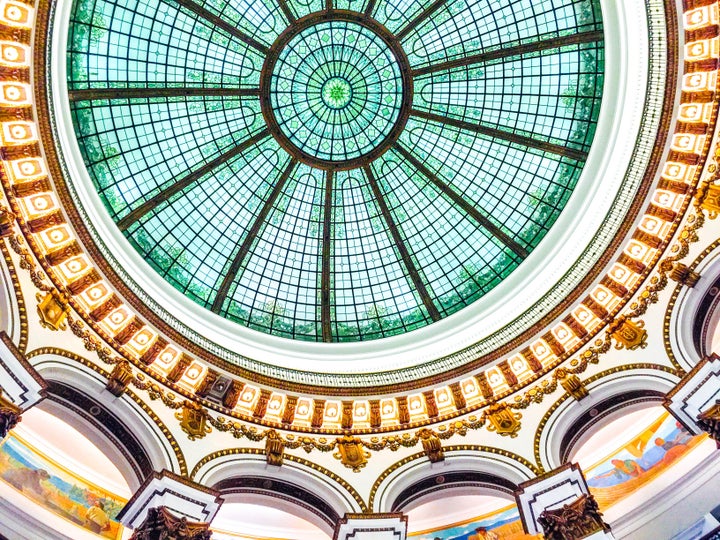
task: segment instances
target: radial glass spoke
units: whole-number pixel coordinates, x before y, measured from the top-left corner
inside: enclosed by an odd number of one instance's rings
[[[376,4],[373,10],[373,17],[379,22],[387,27],[391,32],[396,33],[412,22],[414,18],[422,13],[424,9],[433,4],[434,0],[377,0]]]
[[[269,46],[285,28],[288,22],[279,4],[274,0],[191,0],[203,9],[215,15],[225,22],[237,28],[244,33],[254,39]],[[162,0],[171,3],[179,0]]]
[[[264,127],[257,99],[208,97],[168,98],[101,101],[82,101],[71,104],[80,149],[96,187],[113,217],[119,219],[181,177],[241,143]]]
[[[288,157],[271,137],[266,139],[212,172],[166,204],[144,217],[128,231],[128,237],[135,247],[156,270],[176,288],[200,304],[209,308],[238,243],[244,239],[287,162]]]
[[[373,196],[372,191],[361,171],[338,172],[335,176],[333,212],[332,299],[333,336],[335,341],[352,341],[377,338],[404,332],[431,321],[394,246],[392,239]]]
[[[435,185],[400,155],[391,150],[372,165],[391,212],[418,268],[422,269],[423,279],[432,293],[433,302],[441,311],[443,316],[449,315],[480,297],[492,288],[517,267],[521,260],[440,192]]]
[[[177,5],[167,4],[159,0],[143,0],[139,2],[127,0],[80,0],[74,4],[70,25],[68,60],[68,85],[70,89],[113,87],[139,88],[165,86],[257,88],[263,59],[258,52],[199,18],[196,14],[181,10]]]
[[[469,68],[460,68],[422,76],[415,79],[414,109],[420,110],[533,138],[537,140],[588,151],[599,112],[603,78],[603,64],[602,49],[585,45],[525,58],[505,59],[488,64]]]
[[[412,68],[417,68],[481,53],[528,43],[544,41],[560,36],[602,29],[599,0],[568,0],[560,5],[552,0],[509,0],[505,3],[492,0],[471,0],[465,3],[447,2],[428,19],[412,30],[402,42]]]
[[[412,148],[414,152],[434,174],[449,184],[467,200],[472,202],[521,245],[529,250],[535,247],[555,221],[570,195],[580,175],[583,164],[554,155],[513,146],[505,142],[472,135],[452,127],[411,119],[399,142],[406,148]]]
[[[282,193],[273,206],[249,256],[236,279],[224,309],[234,319],[256,329],[285,337],[314,341],[321,340],[318,300],[318,288],[320,269],[320,252],[322,248],[322,212],[324,192],[324,173],[301,164],[287,182]]]

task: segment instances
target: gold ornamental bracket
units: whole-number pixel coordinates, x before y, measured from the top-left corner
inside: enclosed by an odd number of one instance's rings
[[[437,463],[443,461],[445,457],[441,442],[437,434],[433,431],[424,427],[418,433],[418,437],[422,444],[423,450],[428,458],[432,463]]]
[[[45,294],[37,293],[36,298],[39,303],[37,310],[40,320],[41,326],[54,331],[67,329],[66,320],[70,312],[70,309],[67,297],[54,288]]]
[[[506,403],[496,403],[487,409],[485,415],[489,422],[488,431],[497,433],[502,436],[508,436],[512,438],[516,438],[521,427],[520,419],[522,418],[521,413],[515,411]]]
[[[589,392],[579,377],[574,373],[565,368],[558,368],[554,374],[555,378],[566,392],[567,392],[575,399],[579,401],[588,396]]]
[[[616,340],[615,349],[626,349],[632,351],[641,348],[646,348],[647,344],[648,334],[643,321],[634,322],[628,318],[623,317],[610,324],[609,331],[610,335]]]
[[[197,403],[187,400],[183,403],[182,410],[175,413],[176,418],[180,421],[180,426],[184,432],[188,435],[188,438],[192,441],[202,438],[206,435],[211,432],[211,428],[208,424],[208,411]]]
[[[128,361],[124,360],[116,363],[108,379],[106,389],[115,396],[118,397],[122,395],[129,385],[133,378],[133,373]]]
[[[284,452],[285,446],[279,434],[275,430],[271,430],[267,433],[266,440],[265,450],[267,465],[280,466],[283,464]]]
[[[696,195],[700,208],[708,213],[708,219],[715,219],[720,213],[720,184],[712,183],[709,182],[702,185],[698,190]]]
[[[9,210],[8,210],[0,206],[0,238],[8,237],[13,234],[15,220],[16,216]]]
[[[364,449],[361,438],[346,435],[336,440],[336,445],[337,451],[332,456],[339,459],[344,466],[353,470],[353,472],[358,472],[367,465],[368,459],[371,454]]]

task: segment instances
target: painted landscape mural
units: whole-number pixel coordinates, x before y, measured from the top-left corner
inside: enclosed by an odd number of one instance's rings
[[[675,461],[683,456],[703,440],[704,436],[693,436],[668,413],[664,413],[654,422],[625,445],[597,464],[584,471],[591,492],[596,499],[601,510],[614,504],[649,482],[668,469]]]
[[[58,464],[15,434],[10,434],[0,445],[0,479],[33,501],[57,515],[105,538],[120,539],[122,531],[121,525],[115,519],[117,514],[126,502],[99,487],[89,483]]]
[[[408,537],[414,540],[522,540],[541,539],[541,536],[528,535],[524,533],[517,506],[513,504],[498,511],[458,523],[445,526],[438,529],[417,532],[409,534]]]

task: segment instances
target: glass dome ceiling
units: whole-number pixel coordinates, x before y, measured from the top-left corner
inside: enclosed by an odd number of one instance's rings
[[[602,18],[598,0],[140,0],[79,0],[73,4],[68,41],[68,92],[78,144],[93,184],[118,228],[158,274],[193,301],[227,319],[276,336],[322,342],[371,340],[414,330],[449,316],[483,296],[523,263],[557,219],[579,179],[592,142],[600,106],[604,71]]]

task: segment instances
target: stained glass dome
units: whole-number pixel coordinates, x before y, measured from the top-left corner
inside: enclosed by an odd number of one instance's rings
[[[95,188],[116,226],[156,273],[197,304],[231,321],[275,336],[318,342],[364,341],[410,332],[452,315],[487,294],[523,263],[550,230],[572,194],[587,159],[599,114],[604,70],[602,16],[598,0],[116,0],[78,0],[73,4],[68,40],[68,95],[79,149]]]

